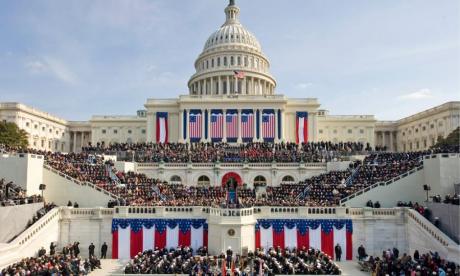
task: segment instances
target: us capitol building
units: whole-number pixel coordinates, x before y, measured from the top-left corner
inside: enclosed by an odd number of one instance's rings
[[[373,115],[354,115],[332,116],[326,110],[320,109],[320,104],[316,98],[289,98],[276,92],[276,81],[270,72],[270,63],[268,57],[264,54],[258,39],[239,22],[240,8],[231,0],[225,11],[226,18],[224,24],[206,40],[203,50],[194,63],[195,72],[187,83],[189,93],[172,99],[146,99],[145,109],[137,111],[136,116],[94,116],[88,121],[68,121],[19,103],[0,103],[0,120],[14,122],[29,133],[29,145],[34,148],[56,151],[77,151],[90,142],[94,144],[102,142],[106,144],[117,142],[222,142],[237,143],[266,141],[271,142],[295,142],[299,143],[308,141],[357,142],[367,143],[371,146],[384,146],[393,151],[423,150],[434,144],[439,136],[445,136],[460,125],[460,101],[450,102],[396,121],[377,121]]]

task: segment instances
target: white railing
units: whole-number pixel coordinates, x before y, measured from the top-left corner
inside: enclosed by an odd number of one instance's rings
[[[380,186],[387,186],[414,173],[423,169],[423,165],[414,168],[402,174],[387,181],[382,182],[378,182],[371,185],[352,194],[340,200],[340,205],[342,205],[346,202],[356,197],[366,193]]]
[[[118,200],[119,198],[118,196],[102,188],[101,188],[94,184],[89,182],[81,181],[78,180],[59,171],[46,164],[44,164],[44,168],[74,183],[81,186],[87,186],[95,190],[113,198],[114,199]]]
[[[407,217],[413,221],[421,227],[427,233],[434,239],[440,243],[447,248],[449,245],[460,246],[451,239],[439,229],[428,220],[419,213],[416,211],[412,209],[408,209],[407,212]]]
[[[177,163],[157,162],[153,163],[151,162],[149,163],[137,163],[137,168],[189,168],[193,169],[210,168],[220,168],[224,169],[229,168],[233,169],[236,168],[296,168],[302,167],[309,168],[326,168],[326,162],[295,163],[297,162],[291,163],[276,162],[270,163],[248,163],[242,162],[202,163]]]
[[[37,221],[20,234],[14,239],[10,242],[5,244],[0,244],[0,267],[5,266],[21,258],[23,256],[18,256],[18,252],[24,248],[27,249],[29,243],[44,231],[48,231],[47,228],[50,224],[54,223],[58,223],[60,212],[60,208],[56,207],[50,211]]]

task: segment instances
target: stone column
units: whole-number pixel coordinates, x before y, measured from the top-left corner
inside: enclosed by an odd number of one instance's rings
[[[279,124],[278,119],[278,109],[274,109],[275,115],[274,113],[275,117],[275,135],[274,142],[278,142],[278,122]]]
[[[238,136],[237,142],[240,143],[242,143],[242,137],[241,120],[241,109],[238,109]]]
[[[228,75],[226,78],[226,85],[227,95],[231,94],[230,93],[230,78]]]
[[[151,141],[153,141],[157,142],[156,139],[156,126],[157,122],[156,117],[156,112],[153,112],[152,116],[153,120],[152,125],[153,126],[152,129],[152,133],[153,137],[151,137]]]
[[[225,142],[227,141],[226,132],[226,109],[221,110],[223,111],[223,136],[222,141]]]
[[[385,131],[383,131],[382,134],[382,147],[385,147],[386,142],[385,139]]]
[[[242,81],[242,94],[247,94],[246,89],[246,77],[244,77]]]
[[[186,114],[186,123],[185,121],[186,125],[186,143],[189,143],[190,141],[189,136],[190,138],[190,129],[189,122],[190,110],[188,109],[185,110]]]
[[[196,94],[201,95],[202,94],[201,85],[201,80],[196,81],[198,82],[198,93]]]
[[[218,79],[218,94],[221,95],[223,94],[223,89],[222,85],[223,87],[222,82],[222,77],[219,76]]]
[[[184,110],[182,109],[180,109],[179,128],[179,133],[180,137],[179,138],[179,142],[185,143],[184,134],[184,123],[185,125],[184,118]]]
[[[257,132],[257,117],[256,115],[257,109],[253,109],[253,142],[256,142],[257,136],[256,138]]]
[[[210,94],[212,95],[217,93],[213,90],[215,90],[213,86],[213,77],[211,77],[210,80]]]
[[[390,131],[389,134],[390,135],[389,140],[390,144],[389,147],[389,151],[394,151],[393,140],[393,131]]]
[[[257,81],[258,86],[257,84],[257,95],[262,95],[262,83],[259,78]]]
[[[77,134],[75,130],[73,133],[73,150],[71,151],[76,152],[76,134]]]
[[[284,109],[280,109],[280,114],[279,123],[281,126],[281,132],[279,136],[280,136],[280,140],[284,142],[285,141],[284,138],[284,123],[285,123],[283,119],[284,117]]]

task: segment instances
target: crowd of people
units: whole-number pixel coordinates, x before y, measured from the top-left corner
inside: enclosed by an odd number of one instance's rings
[[[455,263],[447,261],[441,258],[437,252],[430,252],[421,254],[416,250],[412,256],[405,253],[401,256],[398,249],[395,248],[389,249],[383,252],[381,257],[377,257],[369,256],[361,261],[360,262],[363,269],[372,271],[372,275],[378,276],[395,275],[422,275],[420,276],[431,275],[454,276],[460,275],[460,266]]]
[[[440,203],[458,205],[460,205],[460,194],[454,193],[456,194],[450,195],[451,194],[445,195],[444,199],[439,195],[434,196],[433,198],[433,202]]]
[[[80,243],[76,242],[68,246],[64,246],[61,252],[57,252],[55,243],[51,243],[48,255],[46,251],[43,247],[39,250],[37,257],[31,257],[25,258],[16,263],[12,264],[0,271],[0,276],[27,275],[87,275],[96,269],[101,269],[101,262],[97,257],[93,256],[84,259],[79,256],[80,253],[79,244]]]
[[[368,155],[363,161],[355,161],[351,163],[348,169],[339,171],[330,171],[299,182],[267,187],[263,189],[240,187],[237,192],[240,206],[260,206],[264,205],[277,206],[337,206],[341,199],[375,183],[383,181],[387,181],[420,165],[422,156],[425,152],[417,153],[376,153]],[[117,205],[184,206],[218,206],[224,202],[227,196],[226,187],[204,186],[191,186],[183,184],[169,184],[158,179],[148,177],[139,173],[117,171],[110,160],[106,161],[100,156],[93,155],[88,152],[67,154],[57,153],[45,153],[46,164],[78,180],[90,182],[118,196],[119,200],[110,202],[108,206],[112,207]]]
[[[256,252],[249,252],[247,256],[243,256],[236,254],[229,248],[224,252],[217,256],[208,256],[206,248],[200,248],[195,256],[193,250],[188,247],[180,247],[175,249],[162,249],[148,250],[138,254],[125,266],[125,274],[178,274],[201,275],[265,275],[290,274],[340,275],[341,271],[330,257],[318,250],[305,248],[299,249],[291,249],[271,248],[266,252],[256,249]]]
[[[0,206],[10,206],[26,204],[42,202],[42,197],[39,195],[26,196],[26,191],[17,185],[10,181],[7,182],[3,177],[0,181]]]
[[[121,160],[126,160],[140,162],[158,162],[177,163],[192,162],[196,163],[223,162],[235,163],[244,162],[323,162],[333,160],[339,160],[345,156],[371,150],[371,148],[360,143],[349,142],[343,143],[319,142],[315,143],[311,142],[299,145],[295,143],[280,143],[276,144],[263,142],[259,143],[250,143],[238,145],[233,145],[226,143],[195,143],[191,144],[175,143],[158,144],[154,143],[135,143],[137,144],[117,143],[108,145],[100,144],[93,146],[84,147],[83,152],[91,153],[116,155]]]

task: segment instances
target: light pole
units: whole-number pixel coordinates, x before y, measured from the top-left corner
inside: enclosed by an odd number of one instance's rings
[[[46,185],[44,184],[40,184],[39,187],[40,192],[41,190],[41,194],[44,206],[42,207],[45,207],[44,192],[45,188],[46,190]]]

